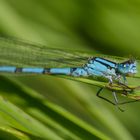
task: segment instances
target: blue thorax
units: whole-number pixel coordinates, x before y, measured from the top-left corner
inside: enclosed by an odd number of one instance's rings
[[[91,58],[85,65],[84,68],[87,72],[87,75],[100,76],[101,76],[105,77],[109,75],[116,76],[115,70],[117,65],[117,63],[111,61],[103,58],[97,57],[93,57],[95,58]]]

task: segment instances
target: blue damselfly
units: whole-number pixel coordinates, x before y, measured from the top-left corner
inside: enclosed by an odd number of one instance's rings
[[[129,59],[122,62],[116,62],[108,58],[104,58],[99,56],[90,57],[92,55],[81,52],[76,51],[76,52],[53,48],[51,48],[38,44],[27,43],[21,40],[13,38],[10,38],[0,37],[0,73],[8,73],[19,74],[23,73],[26,74],[30,74],[34,73],[37,74],[41,74],[64,75],[76,77],[102,77],[106,79],[108,79],[110,87],[115,82],[119,87],[123,87],[125,89],[121,92],[125,94],[130,94],[133,90],[133,89],[127,86],[127,83],[126,76],[132,76],[137,73],[137,68],[136,61],[133,59]],[[118,100],[116,96],[116,92],[112,91],[115,102],[116,103],[114,103],[103,97],[99,95],[103,88],[99,88],[101,89],[97,92],[97,96],[115,105],[119,105]],[[129,91],[125,90],[128,89]]]

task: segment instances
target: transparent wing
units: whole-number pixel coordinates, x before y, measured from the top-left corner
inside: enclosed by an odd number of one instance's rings
[[[34,44],[25,42],[22,40],[11,38],[0,37],[0,65],[6,65],[23,66],[29,66],[48,67],[63,67],[80,66],[85,63],[90,55],[82,52],[78,52],[74,51],[59,49],[51,48],[38,44]]]
[[[49,48],[49,47],[38,44],[36,44],[21,40],[15,38],[7,37],[0,37],[0,65],[7,65],[21,67],[31,66],[40,67],[44,67],[48,68],[55,67],[74,67],[81,66],[86,63],[89,57],[101,56],[102,57],[106,58],[115,62],[122,61],[124,60],[124,58],[105,55],[94,55],[90,52],[71,51],[72,50],[53,48]]]

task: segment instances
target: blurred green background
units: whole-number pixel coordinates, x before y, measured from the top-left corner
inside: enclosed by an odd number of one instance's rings
[[[24,139],[73,140],[92,140],[101,139],[124,140],[133,140],[140,139],[140,125],[139,121],[140,113],[139,109],[140,105],[139,103],[125,105],[123,108],[127,111],[122,113],[113,106],[97,98],[96,95],[98,88],[93,86],[50,76],[26,76],[16,77],[18,76],[5,77],[1,76],[0,81],[0,93],[2,97],[0,105],[0,138],[3,139],[15,139],[13,140]],[[140,0],[113,0],[100,0],[96,1],[92,0],[39,0],[30,0],[26,1],[20,0],[0,0],[0,34],[3,35],[13,36],[34,42],[40,43],[50,47],[65,48],[73,50],[81,50],[90,51],[94,53],[128,57],[131,55],[138,59],[139,59],[140,49]],[[112,96],[110,91],[103,92],[108,96]],[[10,102],[5,102],[5,100]]]

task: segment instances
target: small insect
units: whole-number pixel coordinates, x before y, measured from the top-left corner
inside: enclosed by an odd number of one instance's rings
[[[60,49],[54,49],[43,46],[36,45],[24,42],[16,39],[12,39],[0,37],[0,73],[12,73],[21,74],[19,73],[30,74],[32,73],[37,74],[42,74],[63,75],[67,75],[77,77],[102,77],[108,79],[109,83],[109,86],[113,86],[113,83],[117,83],[117,86],[121,86],[124,90],[121,92],[125,95],[126,94],[130,94],[133,90],[133,89],[127,86],[127,81],[126,76],[132,76],[136,74],[137,72],[137,67],[136,62],[134,59],[130,59],[126,61],[119,63],[114,62],[110,60],[100,57],[95,57],[89,58],[85,64],[79,67],[78,68],[76,64],[81,62],[86,59],[82,56],[84,54],[74,53],[70,53]],[[112,91],[115,103],[113,103],[114,105],[118,106],[118,100],[115,91]],[[97,96],[111,103],[112,103],[112,102],[107,99],[106,99],[100,95],[100,94],[103,89],[101,87],[97,93]],[[128,91],[125,89],[129,89]]]

